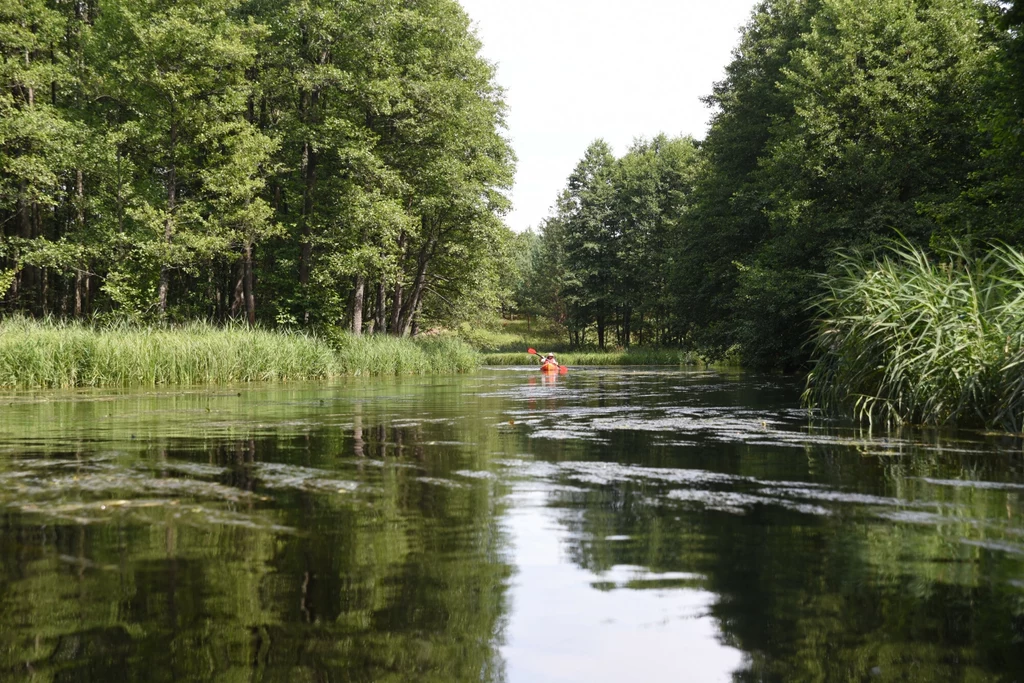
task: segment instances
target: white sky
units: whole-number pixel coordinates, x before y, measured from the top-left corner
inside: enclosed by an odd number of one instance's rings
[[[703,139],[711,111],[698,99],[710,93],[713,82],[720,80],[756,0],[460,0],[476,27],[483,44],[483,56],[498,65],[498,82],[505,88],[509,112],[509,134],[518,157],[513,211],[505,219],[516,232],[539,225],[589,143],[600,136],[611,144],[617,156],[623,154],[636,137],[688,134]]]

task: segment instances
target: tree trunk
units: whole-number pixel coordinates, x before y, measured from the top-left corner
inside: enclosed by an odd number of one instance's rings
[[[234,319],[238,317],[245,305],[245,266],[244,259],[239,260],[230,313],[230,317]]]
[[[418,334],[419,328],[419,320],[420,316],[421,304],[418,304],[412,318],[412,321],[410,331],[410,336],[414,337]]]
[[[404,294],[403,287],[400,281],[396,281],[391,299],[392,299],[391,308],[391,313],[388,330],[390,334],[395,335],[399,334],[400,315],[403,304],[403,296]]]
[[[383,276],[377,281],[377,296],[375,316],[375,323],[374,328],[375,332],[385,332],[386,308],[386,287]]]
[[[624,348],[629,348],[631,341],[631,319],[632,313],[631,308],[628,307],[623,310],[623,319],[622,323],[623,333]]]
[[[603,350],[605,349],[605,320],[604,315],[597,315],[597,324],[598,344],[600,349]]]
[[[352,323],[351,332],[358,337],[362,334],[365,285],[365,276],[360,274],[355,277],[355,286],[353,296]]]
[[[301,250],[300,256],[299,277],[300,284],[304,286],[309,283],[310,263],[312,255],[311,234],[311,228],[310,224],[314,198],[314,191],[316,180],[316,157],[309,140],[303,144],[302,162],[304,182],[302,217]]]
[[[426,286],[426,275],[428,266],[433,254],[437,241],[437,236],[431,236],[420,249],[417,259],[417,270],[410,295],[403,304],[399,326],[399,336],[410,336],[412,320],[421,303],[422,296]]]
[[[48,269],[42,268],[40,271],[40,294],[41,312],[44,317],[49,314],[48,297],[49,299],[49,274]]]
[[[252,256],[252,244],[247,242],[245,246],[243,265],[243,295],[245,303],[246,314],[248,325],[251,327],[255,326],[255,313],[254,282]]]
[[[84,297],[83,315],[89,316],[92,311],[93,288],[91,287],[92,277],[89,269],[91,268],[91,262],[87,262],[86,266],[87,268],[85,275],[84,288],[85,292]]]
[[[399,328],[400,316],[403,304],[403,287],[401,281],[401,270],[396,276],[396,278],[392,299],[391,313],[388,331],[393,335],[398,335],[400,331]],[[400,253],[404,251],[407,235],[403,230],[400,234],[397,245]]]
[[[170,131],[170,164],[167,193],[168,201],[165,223],[164,236],[165,245],[169,247],[172,241],[174,225],[174,217],[176,202],[176,162],[175,157],[177,137],[177,123],[172,123]],[[161,317],[166,315],[169,285],[169,277],[170,269],[167,261],[170,253],[166,254],[161,267],[158,294],[158,310]]]
[[[76,169],[76,214],[77,226],[82,236],[85,226],[84,203],[84,184],[83,173],[81,169]],[[83,309],[83,282],[84,276],[83,269],[80,267],[76,269],[74,303],[74,317],[79,319],[82,315]],[[79,239],[83,239],[80,235]]]

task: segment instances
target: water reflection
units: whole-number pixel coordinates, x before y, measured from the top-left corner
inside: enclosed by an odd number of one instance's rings
[[[474,376],[190,391],[11,395],[0,417],[0,681],[161,680],[546,681],[567,680],[1024,680],[1024,461],[1019,440],[977,434],[930,432],[873,433],[838,423],[819,423],[795,407],[799,387],[784,379],[699,372],[576,369],[564,378],[508,369]]]

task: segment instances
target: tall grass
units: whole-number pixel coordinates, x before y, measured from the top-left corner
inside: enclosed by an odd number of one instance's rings
[[[960,247],[941,252],[935,261],[918,248],[902,245],[893,247],[880,259],[868,260],[856,255],[845,256],[838,274],[828,280],[829,292],[817,302],[819,318],[812,343],[815,365],[808,377],[804,402],[830,413],[849,413],[869,422],[975,426],[1019,432],[1024,426],[1024,255],[1009,247],[995,247],[979,258],[969,258]]]
[[[450,374],[468,372],[481,365],[481,356],[471,346],[455,337],[443,335],[433,335],[412,340],[381,335],[369,335],[358,337],[346,334],[331,340],[344,374],[362,375]]]
[[[622,351],[598,352],[561,352],[557,354],[557,359],[560,364],[571,366],[687,365],[698,365],[699,361],[695,353],[680,350],[639,348]],[[514,353],[483,353],[483,362],[487,365],[520,365],[539,364],[537,357],[524,352]],[[537,349],[545,352],[549,349]]]
[[[121,387],[136,386],[214,384],[261,381],[324,379],[346,375],[413,374],[464,372],[479,366],[479,356],[465,344],[449,338],[418,341],[370,336],[358,338],[342,335],[329,340],[299,332],[276,332],[238,327],[218,328],[198,323],[177,328],[138,327],[125,325],[99,329],[75,323],[11,319],[0,321],[0,387],[21,388]]]

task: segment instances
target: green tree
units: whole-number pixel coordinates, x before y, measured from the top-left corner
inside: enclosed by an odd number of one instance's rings
[[[604,349],[606,341],[606,328],[614,308],[612,279],[618,270],[613,228],[610,221],[611,204],[613,200],[613,172],[615,160],[609,145],[599,138],[590,144],[568,180],[566,190],[556,207],[564,254],[565,276],[562,284],[569,310],[568,324],[579,338],[592,321],[596,324],[598,346]]]
[[[792,58],[792,52],[803,44],[803,35],[820,3],[782,0],[758,4],[722,80],[705,101],[716,110],[707,136],[701,145],[702,161],[696,180],[691,210],[682,221],[673,245],[674,263],[672,286],[675,302],[674,335],[685,343],[700,347],[711,356],[722,355],[736,340],[734,304],[740,272],[736,265],[768,234],[764,190],[758,183],[759,161],[770,145],[773,123],[793,116],[793,104],[777,87]]]
[[[79,156],[76,152],[85,132],[58,104],[74,80],[74,72],[67,59],[69,20],[60,10],[44,0],[0,3],[0,121],[0,264],[0,296],[6,294],[9,307],[23,306],[37,313],[47,313],[48,265],[64,265],[70,250],[49,249],[47,254],[39,254],[39,241],[47,238],[49,219],[63,201],[67,170],[76,166]]]
[[[681,221],[688,210],[697,162],[697,147],[691,138],[670,138],[661,134],[650,140],[638,140],[624,157],[617,161],[613,183],[614,191],[611,218],[616,244],[618,272],[613,280],[616,288],[615,299],[619,308],[619,344],[629,347],[634,330],[639,333],[638,342],[644,343],[644,321],[648,322],[652,331],[647,341],[664,341],[666,324],[670,316],[669,276],[674,266],[670,245],[675,240]]]
[[[259,196],[263,186],[263,170],[276,143],[255,129],[246,116],[250,87],[246,74],[255,59],[254,41],[263,32],[259,25],[237,21],[232,14],[237,7],[235,0],[199,0],[169,5],[149,0],[125,0],[105,5],[92,28],[87,50],[96,78],[97,95],[109,103],[110,140],[119,147],[115,156],[130,175],[117,177],[118,187],[108,189],[121,208],[112,237],[121,248],[119,259],[110,264],[108,293],[125,308],[139,301],[163,317],[174,300],[171,291],[172,279],[200,276],[200,270],[233,249],[251,257],[252,243],[274,231],[268,208]],[[182,293],[176,300],[187,307],[188,297]],[[250,286],[247,308],[253,309]]]

